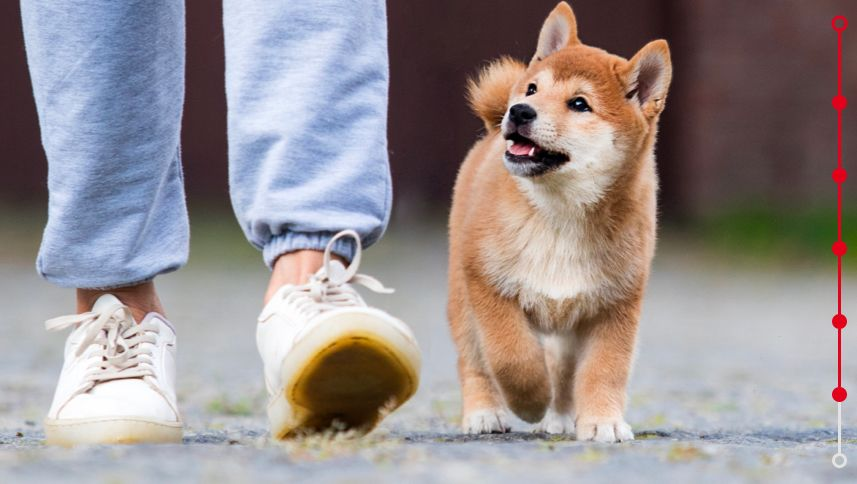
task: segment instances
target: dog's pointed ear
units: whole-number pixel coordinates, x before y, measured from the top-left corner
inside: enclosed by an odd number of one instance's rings
[[[551,54],[565,47],[580,43],[577,32],[577,26],[576,19],[570,5],[566,2],[562,0],[549,15],[544,23],[540,32],[537,49],[531,63],[539,61],[545,58]]]
[[[672,68],[669,48],[667,42],[661,39],[650,42],[637,52],[624,68],[621,74],[626,87],[626,97],[639,103],[644,114],[648,117],[652,117],[658,114],[663,110],[672,74]]]

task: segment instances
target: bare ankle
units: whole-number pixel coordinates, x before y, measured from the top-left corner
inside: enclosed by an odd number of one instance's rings
[[[307,283],[310,277],[320,269],[323,263],[323,251],[313,250],[299,250],[281,255],[274,263],[268,287],[264,296],[264,303],[267,304],[270,299],[279,288],[285,285],[298,285]],[[347,262],[341,257],[334,254],[332,258],[338,260],[344,264]]]
[[[107,294],[111,294],[117,297],[121,302],[129,307],[136,321],[139,322],[150,312],[156,312],[163,315],[164,311],[155,289],[154,283],[151,281],[137,285],[104,290],[94,289],[77,289],[76,293],[77,299],[77,312],[82,313],[90,310],[97,299],[102,295]]]

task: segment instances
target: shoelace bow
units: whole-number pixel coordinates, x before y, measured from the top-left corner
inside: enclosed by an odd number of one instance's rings
[[[152,362],[151,346],[144,343],[155,344],[158,331],[157,325],[148,321],[138,324],[134,322],[129,309],[122,304],[115,304],[99,312],[88,312],[75,315],[63,316],[46,321],[45,326],[48,331],[56,331],[79,325],[84,331],[83,338],[79,341],[75,356],[80,357],[93,345],[100,347],[89,354],[87,370],[84,376],[84,386],[78,391],[87,391],[98,383],[118,379],[155,377]]]
[[[330,241],[325,249],[322,268],[310,278],[308,283],[296,286],[284,286],[274,297],[306,317],[311,318],[323,312],[340,307],[347,307],[356,304],[363,304],[363,300],[359,295],[350,285],[359,284],[377,293],[389,294],[395,291],[386,287],[378,280],[370,276],[357,273],[361,258],[362,248],[359,236],[354,230],[345,230],[335,235]],[[331,250],[336,240],[346,236],[351,237],[356,241],[354,257],[349,265],[344,270],[334,270],[331,258]]]

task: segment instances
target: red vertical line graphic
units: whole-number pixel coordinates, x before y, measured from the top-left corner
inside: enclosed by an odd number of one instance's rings
[[[842,48],[843,32],[847,25],[847,20],[841,15],[833,18],[832,26],[837,33],[837,93],[832,100],[832,106],[837,112],[837,167],[833,173],[833,178],[837,185],[837,238],[832,247],[833,252],[837,258],[837,313],[834,317],[834,326],[837,330],[837,385],[832,394],[834,401],[843,402],[847,396],[847,392],[842,386],[842,359],[841,334],[846,320],[842,312],[842,260],[847,250],[847,245],[842,239],[842,185],[846,178],[846,172],[843,166],[843,111],[847,105],[847,100],[842,92],[843,62]]]
[[[837,468],[843,468],[847,463],[847,458],[842,452],[842,403],[847,399],[847,392],[842,385],[842,331],[848,322],[842,311],[842,260],[847,250],[847,245],[842,239],[842,186],[847,177],[847,173],[843,166],[843,111],[847,105],[847,100],[843,93],[842,87],[843,73],[843,60],[842,49],[843,33],[847,26],[847,19],[841,15],[833,18],[832,27],[837,33],[837,93],[832,100],[832,106],[837,112],[837,166],[833,173],[832,179],[837,185],[837,238],[832,247],[833,252],[837,258],[837,312],[832,321],[834,327],[837,331],[837,385],[832,392],[832,398],[837,404],[837,452],[832,459],[832,464]]]

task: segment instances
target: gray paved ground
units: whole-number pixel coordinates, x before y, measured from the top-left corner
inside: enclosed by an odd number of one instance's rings
[[[857,408],[845,403],[846,451],[854,463],[842,470],[833,469],[835,407],[829,396],[835,380],[835,334],[829,323],[834,283],[830,272],[743,268],[699,260],[692,248],[668,243],[661,246],[645,308],[637,363],[630,390],[628,417],[639,439],[622,445],[594,445],[534,434],[520,422],[514,434],[473,438],[460,436],[457,429],[459,396],[454,373],[454,353],[445,324],[445,244],[442,229],[393,233],[369,253],[362,269],[399,290],[394,296],[369,298],[412,324],[424,350],[423,385],[415,398],[387,420],[379,430],[362,440],[315,438],[281,444],[268,440],[263,413],[263,388],[254,343],[254,320],[266,272],[250,259],[256,256],[232,244],[197,244],[198,254],[186,270],[161,278],[162,297],[179,331],[179,399],[188,423],[184,445],[63,449],[43,447],[41,419],[47,410],[60,364],[63,335],[44,333],[42,320],[67,312],[72,302],[69,292],[53,288],[32,274],[29,249],[9,241],[0,251],[0,482],[47,481],[126,482],[177,481],[448,482],[857,482]],[[857,396],[857,361],[854,331],[845,331],[845,384]]]

